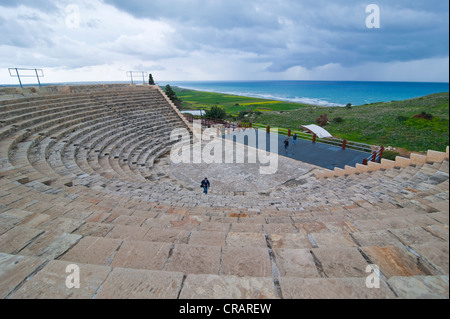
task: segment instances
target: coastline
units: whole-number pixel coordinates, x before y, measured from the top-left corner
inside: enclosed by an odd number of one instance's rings
[[[186,90],[199,92],[206,93],[213,93],[234,96],[253,98],[270,101],[275,101],[282,102],[299,104],[303,105],[319,107],[344,107],[347,105],[341,104],[328,102],[317,99],[311,98],[296,98],[292,99],[279,97],[268,94],[258,94],[235,92],[222,91],[216,90],[218,91],[212,91],[201,89],[186,87],[182,87],[175,85],[172,87],[175,88]],[[315,104],[311,101],[315,101],[313,100],[319,101],[319,104]]]
[[[208,91],[185,87],[175,86],[175,85],[171,88],[203,93],[208,93],[225,95],[230,96],[234,96],[246,98],[252,98],[269,101],[289,103],[294,104],[298,104],[302,106],[317,107],[345,107],[346,105],[339,104],[331,105],[327,105],[323,104],[323,105],[298,101],[294,101],[287,99],[278,98],[275,96],[267,95],[269,96],[258,96],[257,94],[251,95],[253,94],[237,93],[230,92]]]
[[[322,106],[253,98],[194,90],[177,87],[174,90],[183,102],[184,110],[204,110],[216,105],[223,107],[227,113],[235,118],[247,118],[253,122],[296,131],[300,125],[314,124],[321,115],[328,114],[326,129],[335,137],[373,145],[379,145],[416,152],[423,152],[429,149],[444,151],[448,144],[449,98],[449,92],[444,92],[398,101],[381,102],[349,107],[326,107]],[[422,121],[415,117],[425,112],[433,115],[431,121]]]
[[[431,94],[449,91],[449,83],[419,82],[398,82],[330,81],[208,81],[175,81],[171,82],[163,81],[159,81],[161,86],[168,84],[184,89],[196,91],[247,97],[291,103],[322,107],[345,107],[348,103],[356,106],[384,102],[399,101],[421,97]]]

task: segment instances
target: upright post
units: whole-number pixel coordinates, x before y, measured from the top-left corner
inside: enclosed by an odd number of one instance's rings
[[[384,146],[381,146],[381,148],[379,156],[379,161],[377,162],[381,162],[381,161],[384,151]]]
[[[41,83],[40,82],[38,72],[36,68],[35,71],[38,82],[40,88],[41,87]]]
[[[343,141],[342,148],[342,150],[345,150],[346,149],[347,141],[345,138]]]
[[[363,165],[368,165],[368,162],[367,158],[363,160]]]
[[[373,151],[372,154],[372,160],[370,161],[375,162],[376,160],[376,156],[377,152],[375,151]]]
[[[252,128],[252,122],[249,123],[249,128]]]
[[[289,129],[288,132],[288,137],[291,137],[291,129]]]
[[[313,134],[313,143],[316,143],[316,134]]]
[[[270,125],[268,125],[267,128],[267,134],[270,134]]]
[[[18,68],[15,68],[17,76],[18,77],[21,88],[23,88],[23,87],[20,77],[18,70]]]

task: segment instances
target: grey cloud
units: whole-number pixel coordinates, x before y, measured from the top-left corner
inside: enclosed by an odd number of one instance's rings
[[[281,71],[296,65],[308,68],[334,63],[349,66],[371,62],[407,61],[448,55],[448,1],[414,1],[398,0],[394,2],[386,0],[377,0],[381,10],[381,29],[366,29],[365,22],[368,14],[365,10],[366,6],[373,2],[349,1],[302,0],[256,1],[249,0],[243,1],[228,0],[224,1],[188,1],[153,0],[149,2],[137,1],[104,0],[104,1],[141,18],[164,19],[176,26],[181,47],[204,48],[219,50],[239,50],[245,53],[263,55],[265,60],[272,63],[268,70]]]
[[[369,63],[403,62],[442,57],[448,57],[449,11],[449,1],[401,0],[379,0],[375,1],[345,0],[336,1],[320,0],[144,0],[98,0],[128,14],[118,16],[129,23],[149,25],[144,19],[166,23],[170,33],[160,29],[156,35],[143,29],[136,32],[108,30],[102,15],[82,19],[80,30],[56,30],[50,19],[62,16],[63,4],[77,3],[79,0],[0,0],[0,7],[13,8],[23,5],[37,10],[25,10],[19,14],[17,20],[0,17],[0,45],[5,56],[12,61],[16,51],[20,53],[20,58],[41,65],[72,68],[130,60],[147,61],[156,70],[165,71],[162,62],[171,59],[184,58],[186,62],[193,55],[202,56],[229,57],[248,64],[265,63],[269,72],[281,72],[296,66],[313,70],[328,64],[337,64],[348,68]],[[369,29],[365,27],[366,5],[377,2],[381,10],[381,29]],[[46,13],[47,21],[40,21],[39,12]],[[117,19],[117,25],[121,25],[121,20]],[[136,20],[128,19],[131,14]]]
[[[225,28],[232,28],[236,26],[247,27],[263,24],[268,27],[277,27],[277,20],[262,12],[258,13],[254,10],[259,2],[267,2],[267,0],[261,0],[257,1],[253,0],[228,0],[210,1],[200,0],[180,1],[154,0],[145,2],[138,0],[120,1],[122,0],[104,0],[104,2],[115,6],[139,18],[164,19],[172,20],[180,23],[187,24],[187,26],[208,27],[213,26],[220,29]]]
[[[14,8],[19,6],[22,5],[39,9],[46,11],[52,11],[57,10],[56,2],[53,0],[2,0],[0,4],[0,6],[6,7],[10,7]]]

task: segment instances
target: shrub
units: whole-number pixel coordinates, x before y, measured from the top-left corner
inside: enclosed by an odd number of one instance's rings
[[[349,102],[346,106],[347,109],[351,109],[352,108],[352,104],[350,103]]]
[[[399,154],[400,156],[400,153],[393,151],[389,151],[385,150],[382,157],[385,159],[391,160],[395,161],[395,159]]]
[[[323,114],[321,115],[315,120],[318,125],[322,127],[329,123],[328,115],[327,114]]]
[[[238,117],[239,120],[241,120],[248,114],[250,113],[246,111],[240,111]]]
[[[409,119],[407,118],[409,117],[403,116],[397,116],[397,120],[401,122],[403,122]]]
[[[433,119],[433,115],[425,112],[420,112],[422,113],[413,116],[413,118],[420,119],[420,118],[428,120],[432,120]]]
[[[226,112],[223,107],[222,107],[215,105],[210,108],[210,109],[205,111],[205,117],[210,118],[221,119],[225,119],[227,115]]]
[[[342,123],[344,121],[342,117],[337,117],[336,119],[335,117],[333,121],[336,123]]]

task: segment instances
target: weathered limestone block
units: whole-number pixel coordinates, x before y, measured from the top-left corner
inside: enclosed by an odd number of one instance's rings
[[[397,156],[395,160],[395,165],[398,167],[406,167],[410,165],[411,164],[411,160],[410,159],[398,156]]]
[[[410,155],[411,163],[412,164],[417,165],[421,165],[426,163],[427,161],[427,156],[425,155],[417,154],[413,153]]]
[[[448,153],[438,152],[439,151],[428,150],[427,155],[427,161],[432,162],[437,162],[439,163],[444,161],[448,155]]]
[[[381,159],[381,168],[384,169],[391,169],[395,167],[395,161],[390,160],[386,159]]]
[[[356,173],[357,172],[356,167],[352,167],[352,166],[345,165],[345,174],[347,175],[351,175]]]
[[[338,177],[346,175],[345,174],[345,170],[337,167],[335,167],[334,172],[334,176]]]
[[[381,167],[382,166],[378,163],[374,162],[368,162],[368,171],[378,171]]]
[[[357,163],[356,166],[356,172],[359,173],[363,173],[368,171],[368,166]]]

